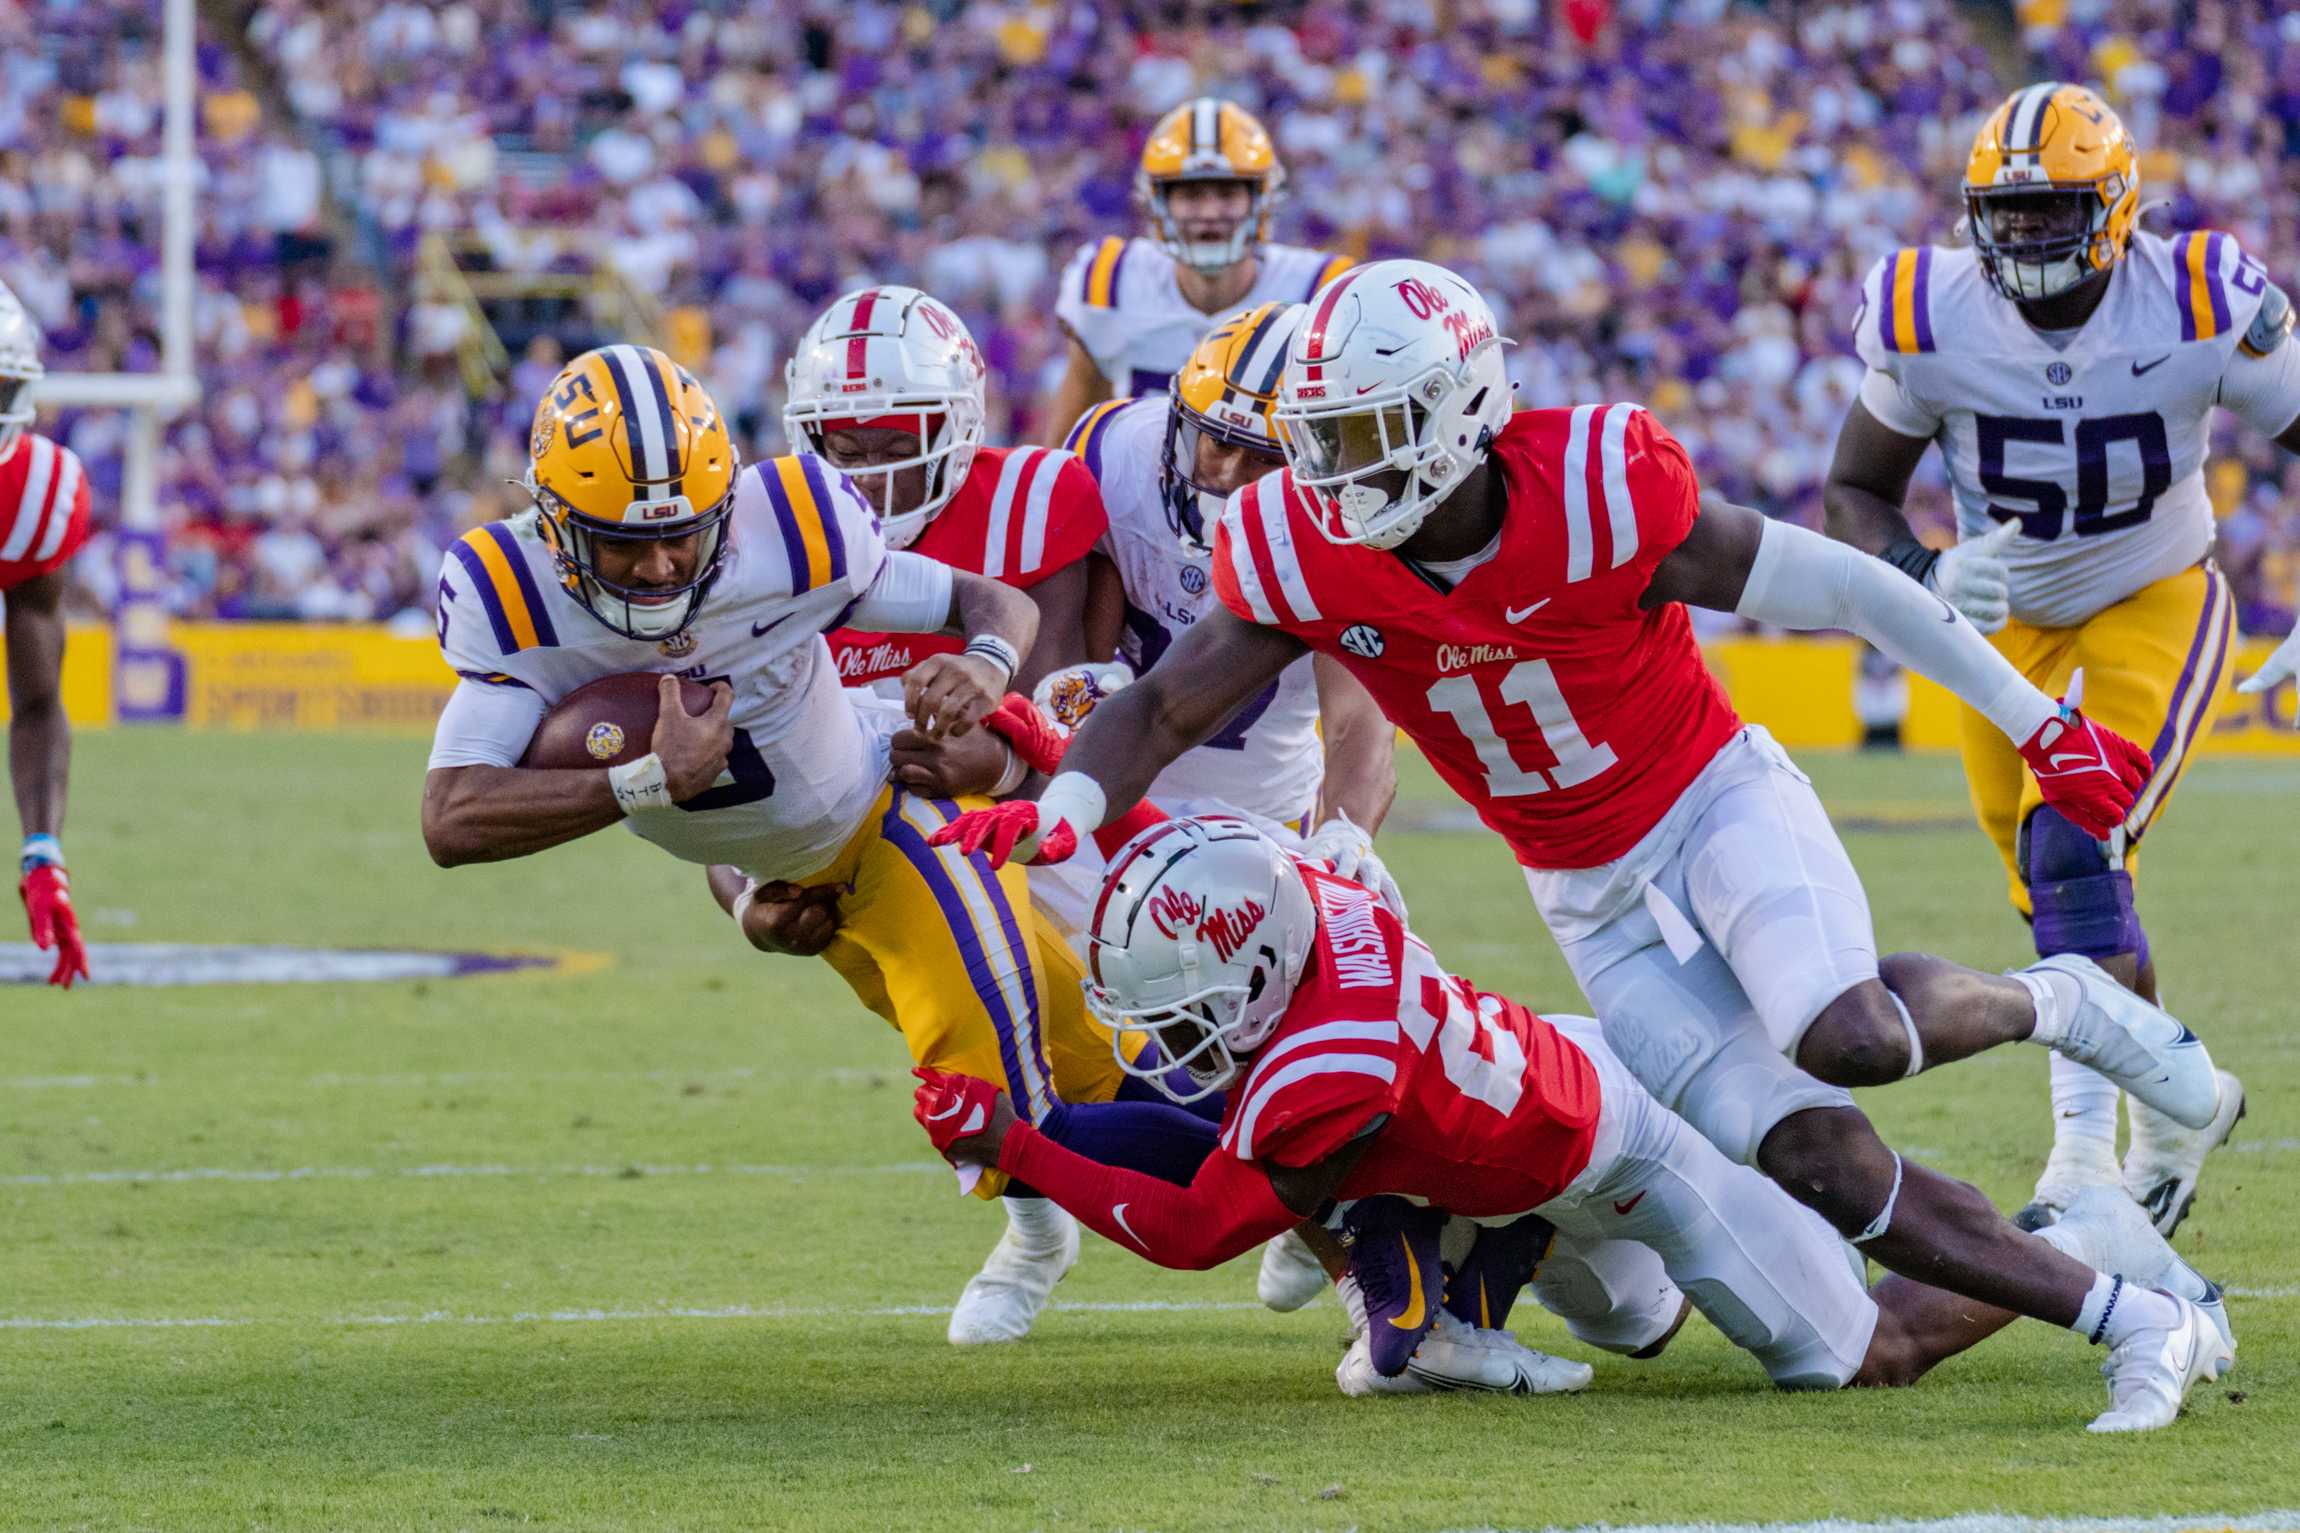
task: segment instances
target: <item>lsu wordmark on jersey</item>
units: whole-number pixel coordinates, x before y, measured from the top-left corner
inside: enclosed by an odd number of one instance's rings
[[[592,384],[588,391],[555,384],[536,434],[538,510],[468,532],[445,556],[440,585],[439,643],[462,682],[441,721],[431,766],[515,765],[547,707],[584,684],[612,674],[663,670],[731,687],[734,741],[723,780],[684,804],[633,811],[624,822],[633,833],[690,863],[733,865],[757,879],[840,885],[840,935],[824,955],[866,1005],[899,1028],[917,1062],[967,1058],[1013,1084],[1018,1110],[1036,1112],[1052,1098],[1105,1101],[1120,1082],[1106,1035],[1083,1014],[1075,963],[1059,941],[1040,945],[1022,877],[928,846],[927,837],[971,801],[930,800],[888,782],[889,715],[857,711],[821,636],[852,612],[897,619],[907,603],[915,626],[934,626],[915,599],[889,595],[891,555],[863,498],[826,462],[800,454],[739,470],[709,397],[658,351],[612,346],[569,364]],[[691,533],[723,516],[723,535],[696,579],[691,616],[673,632],[635,634],[598,592],[582,547],[618,521],[597,494],[644,510],[683,500],[685,510],[647,525]],[[650,389],[671,400],[672,491],[635,495],[634,474],[666,463],[655,442],[621,447],[623,416],[658,419]],[[609,450],[572,468],[565,454],[587,449],[598,432]]]

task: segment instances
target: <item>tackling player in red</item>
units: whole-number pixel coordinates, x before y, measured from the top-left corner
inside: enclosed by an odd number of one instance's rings
[[[9,706],[9,767],[23,837],[19,887],[36,947],[56,952],[48,983],[69,989],[75,979],[89,978],[88,959],[73,907],[59,836],[66,808],[70,739],[60,686],[66,635],[63,607],[65,566],[90,535],[90,493],[83,467],[72,450],[26,429],[35,417],[29,394],[43,373],[35,324],[12,293],[0,284],[0,603],[4,603]]]
[[[1277,415],[1289,466],[1231,499],[1213,560],[1222,605],[1084,723],[1060,774],[1035,804],[1013,800],[947,829],[966,844],[1057,859],[1306,649],[1340,659],[1520,860],[1532,895],[1619,1055],[1646,1088],[1732,1158],[1760,1167],[1889,1268],[2002,1309],[2093,1332],[2107,1291],[2054,1264],[1974,1189],[1907,1162],[1885,1145],[1847,1091],[2024,1038],[2081,1059],[2185,1123],[2209,1121],[2218,1091],[2209,1058],[2192,1033],[2082,959],[2063,954],[2001,978],[1921,954],[1877,958],[1864,893],[1808,781],[1762,729],[1743,725],[1701,659],[1684,606],[1701,605],[1789,629],[1846,629],[1964,698],[2014,739],[2049,803],[2102,834],[2127,812],[2148,768],[2144,751],[2083,717],[2029,685],[1953,610],[1873,558],[1701,493],[1683,449],[1644,411],[1626,404],[1514,412],[1491,311],[1473,286],[1429,262],[1391,261],[1348,271],[1319,292],[1289,354]]]

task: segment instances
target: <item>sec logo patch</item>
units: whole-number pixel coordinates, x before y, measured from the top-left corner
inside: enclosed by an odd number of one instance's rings
[[[587,752],[596,759],[609,760],[621,752],[626,742],[625,730],[613,722],[603,721],[593,725],[587,734],[585,744]]]
[[[1386,643],[1378,629],[1366,624],[1355,624],[1345,629],[1339,636],[1339,643],[1343,649],[1362,658],[1373,659],[1382,656]]]
[[[2070,366],[2064,362],[2056,361],[2047,366],[2045,372],[2049,383],[2055,386],[2066,385],[2074,375]]]
[[[1181,587],[1186,594],[1196,596],[1203,593],[1207,585],[1207,576],[1203,569],[1195,565],[1187,565],[1182,568],[1179,578]]]

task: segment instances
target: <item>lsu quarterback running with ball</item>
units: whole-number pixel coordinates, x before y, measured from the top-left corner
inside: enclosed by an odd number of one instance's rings
[[[900,1030],[915,1062],[942,1061],[1003,1079],[1030,1112],[1109,1099],[1123,1082],[1108,1036],[1085,1016],[1075,962],[1059,940],[1041,942],[1021,877],[927,844],[964,804],[914,793],[889,783],[889,717],[856,709],[821,635],[847,621],[880,631],[967,634],[963,650],[926,656],[904,674],[905,706],[931,736],[965,734],[998,700],[1034,634],[1030,599],[1000,583],[886,546],[869,505],[834,467],[807,453],[743,467],[714,401],[661,351],[615,344],[573,359],[537,408],[526,484],[534,509],[465,534],[444,558],[439,587],[440,647],[460,679],[438,725],[423,802],[423,837],[442,866],[530,855],[618,823],[684,861],[735,866],[749,879],[837,886],[839,931],[824,956],[864,1003]],[[621,673],[664,672],[652,754],[620,767],[584,772],[523,769],[521,758],[549,707],[584,684]],[[953,1341],[1008,1340],[1023,1334],[1076,1253],[1076,1228],[1042,1199],[1036,1220],[1009,1201],[1010,1219],[1048,1233],[1006,1271],[991,1304],[954,1311]],[[706,682],[716,695],[707,715],[687,716],[675,676]]]
[[[1067,366],[1044,411],[1050,429],[1064,430],[1096,402],[1160,392],[1218,316],[1266,302],[1300,302],[1349,263],[1347,257],[1268,241],[1272,215],[1284,196],[1285,173],[1269,134],[1257,119],[1237,104],[1206,95],[1177,106],[1153,127],[1138,165],[1133,195],[1151,230],[1148,237],[1111,236],[1082,246],[1062,274],[1055,315],[1067,339]]]
[[[1977,1330],[2029,1314],[2101,1343],[2136,1325],[2152,1333],[2113,1387],[2148,1394],[2147,1424],[2168,1423],[2187,1387],[2224,1369],[2233,1351],[2203,1292],[2120,1303],[2110,1274],[2004,1222],[1978,1191],[1906,1160],[1883,1142],[1845,1087],[1881,1084],[2005,1043],[2026,1040],[2093,1063],[2193,1128],[2211,1120],[2216,1092],[2209,1056],[2192,1033],[2078,955],[2058,954],[2005,978],[1918,953],[1879,957],[1864,892],[1816,794],[1766,731],[1739,720],[1694,643],[1687,604],[1794,629],[1848,629],[1981,707],[2070,820],[2103,835],[2130,810],[2143,779],[2141,749],[2024,680],[1964,619],[1868,556],[1702,493],[1684,449],[1648,413],[1628,403],[1514,411],[1491,308],[1462,277],[1426,261],[1387,261],[1346,271],[1318,294],[1290,349],[1274,413],[1289,466],[1231,497],[1214,540],[1219,609],[1190,629],[1147,675],[1096,708],[1039,799],[970,812],[947,834],[965,847],[1058,860],[1287,665],[1312,649],[1348,667],[1522,864],[1529,892],[1617,1053],[1647,1090],[1733,1159],[1756,1165],[1891,1271],[1973,1301],[1959,1310]]]
[[[2300,357],[2289,299],[2230,235],[2202,230],[2166,239],[2136,227],[2141,191],[2134,143],[2109,105],[2084,87],[2047,81],[2018,91],[1982,123],[1962,184],[1970,246],[1900,249],[1867,276],[1854,342],[1869,371],[1842,428],[1825,496],[1830,534],[1889,561],[1958,608],[2026,678],[2048,693],[2080,693],[2086,715],[2148,747],[2149,779],[2122,820],[2102,835],[2050,804],[2008,740],[1968,706],[1963,718],[1964,762],[1977,817],[2005,863],[2013,906],[2030,921],[2038,956],[2082,955],[2153,1000],[2157,973],[2133,897],[2138,851],[2217,716],[2234,636],[2234,597],[2210,557],[2215,531],[2202,472],[2215,406],[2300,452]],[[2237,1077],[2219,1071],[2217,1108],[2207,1124],[2188,1128],[2135,1098],[2129,1154],[2116,1163],[2118,1087],[2073,1059],[2050,1060],[2056,1143],[2022,1222],[2047,1223],[2084,1187],[2120,1183],[2169,1236],[2191,1206],[2206,1154],[2225,1140],[2245,1105]],[[1918,543],[1901,508],[1911,473],[1937,440],[1953,492],[1960,541],[1942,553]]]

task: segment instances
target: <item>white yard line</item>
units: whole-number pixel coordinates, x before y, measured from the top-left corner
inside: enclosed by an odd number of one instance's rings
[[[1578,1529],[1549,1528],[1543,1533],[2296,1533],[2300,1528],[2300,1509],[2274,1509],[2241,1514],[2209,1512],[2167,1517],[2027,1517],[1988,1512],[1968,1513],[1942,1519],[1865,1521],[1836,1519],[1798,1523],[1755,1524],[1699,1523],[1638,1525],[1597,1524]],[[1499,1533],[1491,1527],[1456,1533]]]
[[[941,1317],[951,1314],[951,1304],[871,1306],[761,1306],[735,1304],[720,1306],[665,1306],[650,1308],[574,1308],[490,1314],[461,1313],[440,1310],[398,1314],[353,1314],[315,1317],[277,1316],[150,1316],[0,1317],[0,1330],[209,1329],[267,1326],[381,1327],[444,1325],[577,1324],[688,1320],[790,1320]],[[1129,1300],[1054,1302],[1047,1308],[1062,1313],[1195,1313],[1260,1311],[1266,1307],[1257,1301]]]
[[[794,1179],[948,1173],[949,1167],[938,1160],[878,1164],[806,1165],[731,1163],[668,1164],[640,1163],[528,1166],[497,1164],[426,1164],[402,1167],[329,1166],[285,1168],[200,1167],[156,1169],[105,1169],[0,1175],[0,1186],[55,1187],[122,1184],[160,1184],[201,1182],[264,1183],[347,1180],[578,1177],[635,1180],[651,1177],[734,1176]]]
[[[233,1086],[284,1089],[446,1089],[479,1086],[642,1082],[681,1085],[692,1082],[755,1081],[770,1085],[861,1084],[889,1083],[908,1078],[897,1068],[828,1067],[806,1070],[773,1070],[751,1065],[684,1069],[488,1070],[431,1072],[351,1073],[330,1072],[298,1077],[232,1077]],[[214,1079],[116,1073],[27,1075],[0,1078],[0,1090],[86,1090],[151,1087],[211,1089]]]

